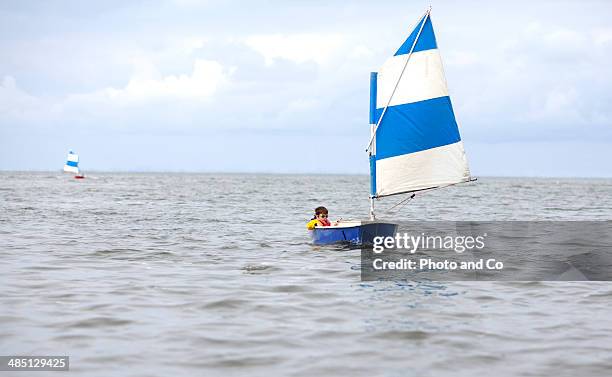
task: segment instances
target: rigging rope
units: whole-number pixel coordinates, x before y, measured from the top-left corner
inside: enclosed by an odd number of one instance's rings
[[[387,213],[394,213],[399,211],[400,210],[416,196],[415,192],[414,194],[413,192],[411,195],[397,203],[385,211]],[[391,211],[396,207],[397,207],[400,206],[396,211]]]

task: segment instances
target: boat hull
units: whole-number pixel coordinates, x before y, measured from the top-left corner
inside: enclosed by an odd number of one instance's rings
[[[372,245],[375,237],[382,237],[395,236],[397,228],[397,224],[385,222],[373,221],[362,221],[352,222],[352,221],[338,226],[322,227],[318,227],[311,231],[312,242],[316,245],[342,244],[361,245]]]

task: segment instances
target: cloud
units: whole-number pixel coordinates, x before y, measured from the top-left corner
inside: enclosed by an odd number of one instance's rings
[[[91,133],[95,127],[103,130],[112,127],[138,132],[145,123],[152,133],[154,127],[167,127],[170,123],[177,129],[193,124],[198,110],[204,108],[214,100],[222,89],[230,86],[231,78],[235,68],[227,67],[216,61],[199,59],[194,60],[191,72],[184,74],[162,75],[154,64],[149,60],[141,57],[133,60],[134,72],[124,86],[108,87],[89,92],[73,93],[58,98],[46,99],[46,103],[52,107],[56,120],[74,124],[88,124]]]
[[[274,34],[269,35],[254,35],[246,38],[246,44],[264,56],[267,65],[272,65],[276,59],[282,58],[298,63],[313,61],[321,65],[326,64],[341,46],[343,42],[343,37],[338,34]]]
[[[195,60],[191,74],[160,76],[152,65],[148,63],[141,65],[142,69],[135,77],[131,78],[125,87],[120,89],[108,88],[102,92],[111,100],[123,103],[137,101],[145,101],[153,99],[190,99],[201,100],[206,99],[213,95],[222,85],[227,84],[233,69],[226,69],[217,61]]]
[[[605,47],[605,45],[612,41],[612,29],[610,28],[601,28],[596,30],[595,30],[593,34],[598,47]]]
[[[325,141],[333,151],[341,143],[354,143],[346,148],[360,154],[368,137],[367,125],[369,72],[376,70],[395,51],[422,10],[420,5],[394,1],[383,4],[329,2],[321,3],[281,3],[268,7],[187,0],[177,0],[156,8],[142,4],[95,7],[45,7],[24,4],[0,14],[0,21],[10,33],[0,35],[4,59],[0,59],[0,147],[39,140],[43,145],[54,134],[62,144],[72,137],[112,143],[132,136],[132,141],[158,137],[160,145],[174,139],[204,140],[217,135],[217,141],[243,137],[244,145],[252,145],[251,135],[261,135],[262,148],[275,149],[277,144],[293,145],[304,133]],[[612,32],[608,18],[610,3],[596,2],[583,19],[574,17],[584,8],[579,3],[564,2],[553,8],[548,3],[529,4],[530,12],[523,12],[524,7],[515,3],[476,6],[444,3],[434,7],[434,24],[455,111],[466,143],[595,141],[608,144],[612,139],[612,77],[608,72],[612,54]],[[245,156],[245,168],[251,163],[265,171],[267,161],[253,162],[249,155],[229,142],[220,150],[232,148],[237,160]],[[143,141],[136,157],[147,161],[159,152]],[[199,156],[199,147],[193,146],[193,155]],[[185,149],[177,140],[176,150]]]
[[[612,111],[605,103],[611,99],[612,78],[605,73],[607,63],[612,57],[611,50],[603,47],[605,38],[589,29],[584,30],[568,25],[559,25],[549,19],[545,22],[527,22],[511,34],[505,35],[496,43],[483,48],[483,44],[467,44],[459,39],[450,45],[456,47],[442,51],[452,97],[462,129],[468,137],[488,142],[527,140],[535,141],[570,140],[610,140],[611,132],[607,130],[612,120]]]
[[[12,130],[29,128],[33,133],[64,132],[72,132],[76,129],[96,134],[107,132],[141,132],[144,126],[150,132],[160,132],[171,124],[177,130],[193,127],[206,111],[210,111],[210,106],[223,88],[229,87],[235,67],[226,67],[217,61],[200,59],[194,59],[191,72],[183,74],[162,75],[157,68],[150,60],[141,57],[133,60],[134,73],[124,86],[108,87],[92,91],[71,93],[61,96],[36,96],[21,88],[13,76],[5,76],[0,82],[0,131]]]
[[[12,121],[28,119],[33,115],[32,111],[41,110],[41,101],[36,97],[29,94],[20,88],[18,86],[15,78],[11,76],[4,76],[0,84],[0,121],[4,118]]]

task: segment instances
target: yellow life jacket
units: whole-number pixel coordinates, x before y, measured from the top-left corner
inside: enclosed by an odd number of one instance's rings
[[[308,230],[314,230],[314,229],[317,225],[319,221],[317,220],[319,219],[313,219],[308,222],[307,225],[306,224]]]
[[[307,224],[307,228],[308,230],[312,230],[317,226],[322,227],[331,226],[332,224],[329,220],[329,219],[322,220],[318,219],[314,218],[316,219],[310,220]]]

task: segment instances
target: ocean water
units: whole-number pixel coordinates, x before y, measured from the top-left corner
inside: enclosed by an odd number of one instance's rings
[[[0,174],[0,355],[70,355],[70,372],[37,372],[36,376],[194,376],[273,376],[349,375],[354,376],[467,376],[482,375],[513,376],[607,376],[612,369],[612,282],[360,282],[359,250],[311,246],[304,226],[315,206],[327,205],[333,218],[364,218],[367,214],[368,177],[362,176],[177,174],[126,174],[92,173],[83,182],[58,173],[4,173]],[[594,179],[483,178],[474,183],[425,193],[386,218],[401,220],[612,220],[612,180]],[[399,200],[389,198],[377,204],[382,214]],[[1,371],[2,375],[25,375]]]

